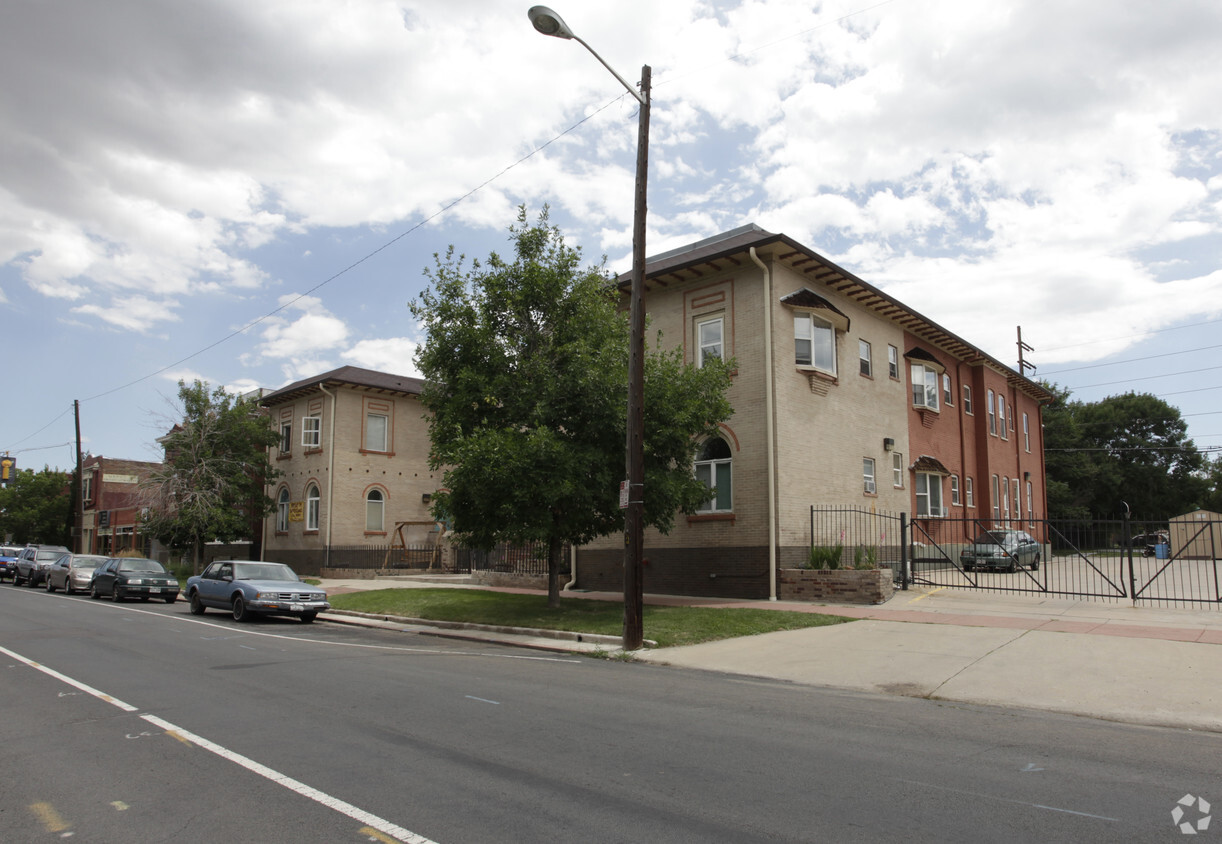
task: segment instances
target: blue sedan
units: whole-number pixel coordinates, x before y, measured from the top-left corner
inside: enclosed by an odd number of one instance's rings
[[[253,614],[294,616],[307,623],[314,621],[319,612],[330,609],[325,591],[303,582],[289,566],[280,563],[235,561],[213,561],[203,573],[188,578],[185,591],[192,615],[201,615],[209,608],[226,610],[239,622],[249,620]]]

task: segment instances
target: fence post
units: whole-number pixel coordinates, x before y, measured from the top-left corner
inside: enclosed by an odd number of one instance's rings
[[[1122,565],[1125,558],[1127,557],[1129,581],[1129,597],[1136,606],[1137,593],[1133,559],[1133,553],[1131,537],[1131,528],[1129,520],[1130,515],[1129,508],[1126,502],[1122,522],[1122,543],[1127,553],[1122,556]]]
[[[911,572],[909,568],[908,541],[908,522],[906,512],[900,512],[900,539],[901,561],[901,591],[908,591],[911,578]]]

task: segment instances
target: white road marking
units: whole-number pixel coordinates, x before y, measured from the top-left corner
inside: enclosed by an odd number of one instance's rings
[[[496,705],[500,705],[498,701],[493,701],[470,695],[466,695],[465,697],[472,700],[486,703]]]
[[[429,839],[363,810],[356,806],[318,790],[156,716],[147,713],[139,716],[143,720],[160,728],[171,737],[189,742],[266,779],[394,838],[406,844],[436,844]],[[1,646],[0,651],[24,664],[94,696],[127,712],[136,712],[137,708],[132,706]],[[139,736],[126,735],[128,739],[151,735],[143,731]]]

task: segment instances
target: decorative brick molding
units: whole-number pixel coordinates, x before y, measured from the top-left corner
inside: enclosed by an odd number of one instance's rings
[[[842,569],[831,570],[781,569],[778,585],[778,596],[781,600],[802,601],[829,601],[846,603],[881,604],[890,599],[894,593],[893,574],[890,568],[868,570]]]

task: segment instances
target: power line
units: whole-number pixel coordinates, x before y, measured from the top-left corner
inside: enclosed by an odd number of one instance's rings
[[[1135,339],[1169,331],[1180,330],[1220,323],[1222,319],[1217,319],[1183,325],[1173,326],[1166,328],[1153,330],[1136,334],[1131,334],[1119,339]],[[1105,343],[1113,343],[1117,338],[1113,336],[1099,340],[1048,348],[1041,348],[1041,352],[1045,353]]]
[[[1172,356],[1222,348],[1222,344],[1147,356],[1089,365],[1056,370],[1044,373],[1044,375],[1052,375],[1069,372],[1105,367],[1149,360]]]

